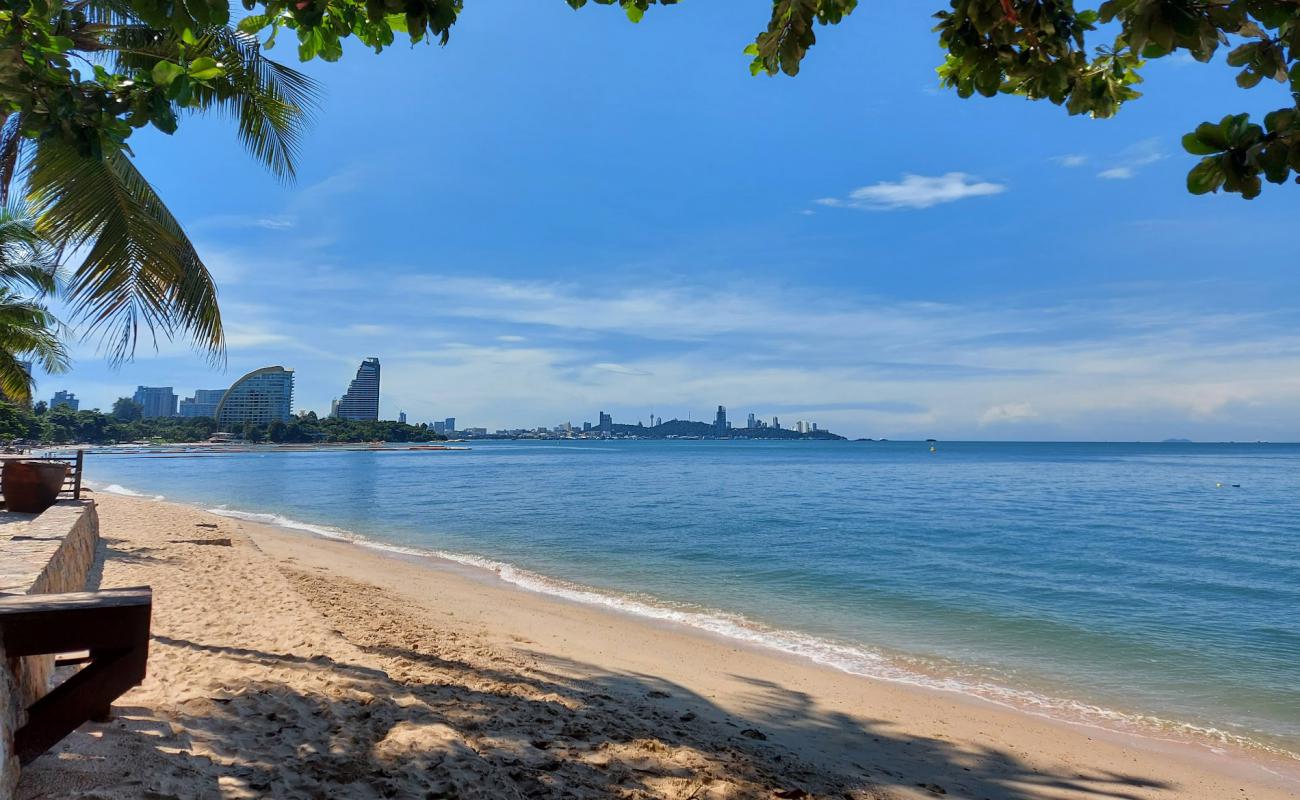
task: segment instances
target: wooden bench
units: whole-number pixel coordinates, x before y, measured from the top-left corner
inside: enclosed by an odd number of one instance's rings
[[[82,663],[84,667],[27,707],[27,723],[15,732],[15,751],[22,765],[26,765],[88,720],[107,720],[112,702],[145,678],[153,594],[148,586],[90,592],[0,597],[0,636],[7,658],[89,652],[88,656],[55,660],[55,667]]]

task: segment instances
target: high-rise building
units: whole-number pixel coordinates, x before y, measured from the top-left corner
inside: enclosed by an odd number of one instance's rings
[[[778,430],[781,428],[778,417],[774,416],[772,419],[771,427]]]
[[[293,371],[279,366],[270,366],[253,371],[237,380],[223,395],[215,414],[218,430],[237,434],[245,423],[264,426],[276,421],[286,422],[290,419],[293,399]]]
[[[583,432],[590,432],[592,429],[592,424],[588,421],[584,421],[582,428]]]
[[[599,415],[599,423],[598,427],[601,432],[608,433],[612,431],[612,416],[600,410]]]
[[[453,417],[449,417],[444,420],[445,433],[450,434],[456,431],[456,419]]]
[[[407,424],[407,415],[405,411],[399,411],[398,420],[399,424]]]
[[[714,425],[715,432],[719,434],[725,433],[728,427],[727,422],[726,410],[725,406],[718,405]]]
[[[193,397],[183,399],[179,402],[178,413],[179,417],[210,417],[215,418],[217,408],[225,393],[226,389],[208,390],[196,389]]]
[[[339,400],[336,417],[348,420],[378,420],[379,410],[380,375],[380,365],[378,357],[371,357],[363,360],[345,395]]]
[[[445,421],[436,421],[432,423],[433,430],[437,434],[445,434],[446,430]]]
[[[79,411],[79,401],[73,393],[62,390],[56,392],[49,404],[49,409],[52,410],[60,406],[65,406],[74,411]]]
[[[747,428],[752,429],[756,427],[756,415],[752,412],[748,414],[747,421]]]
[[[138,386],[133,396],[133,400],[142,407],[142,417],[147,418],[172,417],[177,416],[177,397],[172,387],[154,387]]]
[[[814,433],[815,432],[819,430],[818,423],[814,422],[815,423],[811,423],[811,429]]]

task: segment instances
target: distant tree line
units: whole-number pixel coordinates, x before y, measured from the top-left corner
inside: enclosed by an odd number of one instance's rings
[[[143,418],[141,407],[130,398],[119,398],[109,413],[94,410],[74,411],[63,405],[50,409],[44,401],[31,405],[0,401],[0,441],[11,442],[15,440],[53,444],[83,443],[99,445],[148,440],[169,443],[207,441],[217,430],[216,421],[208,417],[175,417]],[[329,418],[321,419],[311,412],[284,422],[277,421],[266,426],[246,425],[234,432],[249,442],[324,443],[381,441],[390,442],[425,442],[446,439],[423,425],[415,426],[393,421],[358,421]]]
[[[714,424],[700,421],[690,421],[673,419],[650,427],[639,425],[613,424],[610,429],[611,434],[658,438],[665,438],[669,436],[712,437],[720,434]],[[845,438],[825,430],[801,432],[786,428],[762,427],[764,428],[729,428],[722,435],[733,438],[768,439],[815,439],[840,440]]]
[[[288,422],[276,421],[267,426],[244,425],[238,433],[247,441],[258,442],[267,441],[279,443],[309,443],[316,442],[351,443],[375,441],[394,442],[426,442],[444,440],[446,437],[429,429],[427,425],[412,425],[391,420],[363,421],[342,419],[331,417],[320,418],[312,411],[302,416],[291,418]]]

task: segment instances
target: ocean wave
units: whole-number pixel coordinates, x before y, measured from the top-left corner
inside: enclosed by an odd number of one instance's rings
[[[360,544],[362,537],[344,530],[329,526],[306,523],[276,514],[241,511],[220,506],[205,509],[207,512],[221,516],[269,525],[282,528],[307,532],[327,538],[342,540]]]
[[[95,491],[100,491],[109,494],[113,494],[130,497],[158,501],[165,500],[165,495],[150,495],[133,490],[116,483],[104,484],[100,484],[90,481],[83,481],[85,486]]]
[[[477,555],[385,543],[342,528],[305,522],[278,515],[217,507],[206,510],[217,515],[308,533],[392,554],[437,559],[494,574],[497,578],[522,589],[586,605],[602,607],[630,615],[683,625],[731,640],[801,658],[849,674],[973,697],[1042,717],[1108,730],[1119,730],[1137,735],[1218,746],[1235,746],[1300,761],[1300,754],[1250,737],[1207,726],[1120,711],[1078,701],[1009,687],[975,678],[943,674],[943,668],[918,658],[912,667],[905,660],[861,645],[765,625],[740,615],[719,610],[690,608],[655,598],[644,600],[540,574],[509,563]]]

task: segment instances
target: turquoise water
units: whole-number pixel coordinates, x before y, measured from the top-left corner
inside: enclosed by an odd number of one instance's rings
[[[94,482],[240,514],[265,514],[327,533],[442,555],[495,569],[506,579],[536,589],[682,622],[800,654],[846,670],[966,691],[1044,712],[1119,726],[1246,740],[1300,754],[1300,445],[940,443],[933,455],[924,443],[776,442],[619,442],[475,443],[470,452],[375,452],[259,453],[161,459],[142,456],[90,456],[87,476]]]

